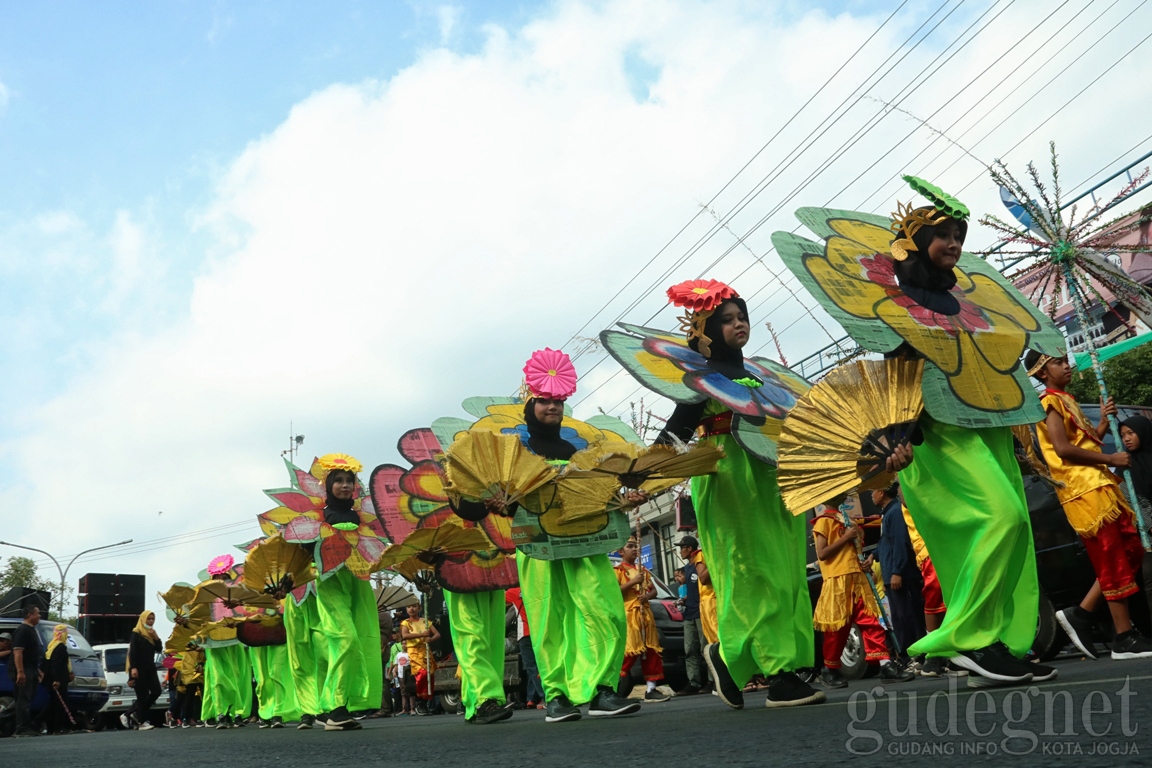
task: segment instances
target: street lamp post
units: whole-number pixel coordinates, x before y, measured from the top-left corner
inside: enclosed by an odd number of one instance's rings
[[[56,566],[60,575],[59,590],[59,612],[63,615],[63,594],[65,589],[67,573],[79,557],[92,552],[120,546],[131,543],[132,538],[118,543],[97,547],[82,551],[73,557],[66,567],[61,568],[59,561],[50,553],[41,549],[12,543],[0,540],[1,545],[33,551],[46,555]]]

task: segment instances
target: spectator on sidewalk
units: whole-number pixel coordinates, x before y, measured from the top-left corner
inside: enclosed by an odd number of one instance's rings
[[[40,669],[43,656],[39,635],[36,626],[40,620],[39,608],[33,606],[26,606],[23,611],[23,621],[12,634],[12,657],[8,667],[8,674],[14,684],[15,704],[15,737],[38,736],[40,732],[32,726],[31,715],[31,704],[43,674]]]
[[[685,588],[684,605],[682,609],[683,616],[685,660],[687,682],[684,688],[676,692],[677,696],[699,694],[705,686],[704,663],[702,652],[705,644],[700,608],[699,578],[697,568],[691,561],[691,555],[700,549],[698,542],[693,536],[684,536],[676,545],[679,549],[681,558],[688,561],[680,570]]]
[[[926,634],[922,600],[922,577],[916,562],[915,553],[903,515],[898,483],[893,483],[889,488],[872,490],[872,503],[882,511],[881,532],[878,554],[895,635],[901,651],[905,651],[915,642]]]
[[[517,623],[516,634],[520,660],[526,677],[526,709],[545,709],[544,692],[531,640],[530,629],[524,607],[521,590],[518,586],[505,591],[505,602],[514,607],[517,617]]]

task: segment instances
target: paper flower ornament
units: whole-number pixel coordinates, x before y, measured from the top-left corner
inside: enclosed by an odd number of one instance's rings
[[[675,306],[686,308],[693,312],[712,311],[729,298],[738,298],[738,293],[729,286],[719,281],[710,280],[689,280],[670,287],[667,291],[668,298]]]
[[[225,554],[216,557],[210,562],[207,569],[209,574],[213,576],[230,572],[234,565],[234,558],[229,554]]]
[[[575,369],[568,355],[562,351],[547,348],[534,352],[523,368],[526,384],[532,396],[553,399],[565,400],[576,392],[577,377]]]
[[[322,456],[315,461],[319,466],[320,471],[318,479],[323,483],[328,475],[332,470],[346,470],[358,475],[363,468],[360,462],[353,457],[344,454],[334,453]]]

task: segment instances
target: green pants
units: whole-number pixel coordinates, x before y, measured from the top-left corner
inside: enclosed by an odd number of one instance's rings
[[[693,478],[691,484],[701,546],[717,600],[718,634],[721,654],[735,683],[742,687],[757,673],[767,676],[813,665],[815,650],[806,566],[806,520],[789,512],[780,497],[775,468],[752,457],[728,434],[708,438],[722,447],[726,455],[715,474]]]
[[[317,604],[321,633],[326,644],[327,672],[321,695],[321,707],[324,712],[330,712],[342,706],[351,711],[380,709],[382,697],[382,656],[378,612],[375,595],[369,583],[358,578],[346,569],[341,569],[317,582]]]
[[[504,589],[470,593],[457,593],[445,590],[444,594],[448,609],[451,635],[460,673],[461,699],[465,707],[465,717],[472,718],[480,704],[489,699],[505,704],[505,696],[503,683],[505,660],[505,612]]]
[[[326,643],[321,632],[317,598],[310,594],[302,604],[297,605],[292,597],[285,598],[284,622],[287,638],[288,667],[293,685],[297,702],[303,714],[317,715],[322,712],[321,697],[327,673]]]
[[[970,429],[944,424],[924,415],[920,422],[925,441],[914,448],[912,464],[900,473],[901,487],[910,513],[926,545],[938,577],[947,611],[941,626],[911,646],[909,653],[951,657],[959,651],[975,650],[1002,641],[1016,656],[1023,656],[1034,642],[1038,619],[1039,591],[1032,534],[1020,470],[1014,456],[1013,437],[1008,427]]]
[[[205,676],[202,706],[202,718],[208,719],[226,716],[247,718],[251,713],[252,693],[252,671],[246,647],[238,642],[228,647],[205,647]]]
[[[259,717],[265,720],[280,716],[285,721],[298,720],[301,714],[290,672],[287,645],[249,647],[255,680]]]
[[[520,583],[533,646],[546,700],[563,694],[575,705],[590,702],[600,685],[616,689],[625,652],[626,625],[622,594],[607,554],[587,557],[548,561],[522,556],[517,558]]]

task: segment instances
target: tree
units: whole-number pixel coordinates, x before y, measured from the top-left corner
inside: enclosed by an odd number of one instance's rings
[[[1128,405],[1152,406],[1152,344],[1146,344],[1130,350],[1106,361],[1102,364],[1105,382],[1110,395],[1117,404]],[[1068,388],[1068,393],[1083,403],[1097,403],[1101,397],[1093,371],[1087,367],[1075,372]]]
[[[32,558],[18,556],[9,558],[6,566],[0,574],[0,592],[5,592],[10,589],[18,587],[24,587],[41,590],[50,589],[54,585],[38,575],[36,565]]]

